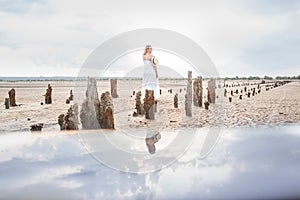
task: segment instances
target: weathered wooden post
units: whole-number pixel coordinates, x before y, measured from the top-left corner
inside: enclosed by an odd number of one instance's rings
[[[134,90],[132,94],[135,95],[135,91]]]
[[[208,82],[208,93],[210,97],[211,98],[208,98],[209,103],[215,103],[215,99],[216,97],[215,92],[215,88],[216,84],[215,83],[215,79],[210,79]]]
[[[34,124],[30,126],[32,128],[29,130],[34,131],[42,131],[43,125],[43,123],[36,123],[38,124]]]
[[[52,104],[52,88],[50,84],[48,84],[48,87],[46,91],[45,98],[45,104]]]
[[[244,92],[247,92],[247,87],[244,87]]]
[[[157,112],[157,106],[158,102],[159,101],[155,100],[155,112]]]
[[[117,79],[110,79],[111,91],[111,95],[113,98],[117,98],[118,97],[117,90]]]
[[[188,116],[192,116],[192,71],[188,71],[188,76],[187,87],[185,97],[185,107],[186,115]]]
[[[146,88],[146,92],[144,100],[144,105],[145,115],[146,119],[149,119],[154,120],[155,118],[155,108],[153,107],[155,107],[154,103],[155,105],[154,96],[154,91],[152,90],[147,90]]]
[[[74,91],[70,90],[70,94],[69,99],[71,101],[73,101],[74,97],[73,92]]]
[[[193,101],[195,106],[203,107],[202,106],[202,97],[203,93],[202,84],[202,78],[203,77],[199,76],[194,80],[193,87],[193,92],[194,90],[193,97]]]
[[[229,97],[229,102],[232,102],[232,97]]]
[[[136,102],[135,107],[137,111],[138,116],[139,115],[143,115],[144,113],[144,107],[142,103],[141,98],[142,94],[141,91],[138,91],[136,94],[136,99],[135,97]]]
[[[15,96],[15,89],[12,88],[8,93],[9,95],[9,100],[10,106],[13,106],[11,107],[16,106],[17,106]]]
[[[58,116],[58,123],[60,126],[60,130],[76,130],[80,129],[78,127],[79,122],[78,119],[78,105],[76,104],[72,105],[71,105],[66,114],[62,114]]]
[[[172,94],[172,89],[168,90],[170,91],[170,94]]]
[[[100,127],[106,129],[114,129],[114,118],[113,107],[113,103],[112,98],[109,92],[107,90],[106,92],[101,94],[100,109],[100,115],[98,119],[100,124]]]
[[[224,97],[228,96],[227,95],[227,91],[228,90],[224,89]]]
[[[252,96],[256,95],[255,94],[255,88],[253,88]]]
[[[5,109],[9,109],[10,105],[9,100],[9,98],[5,98],[5,103],[4,101],[5,107]]]
[[[207,100],[204,104],[206,110],[210,109],[209,108],[209,102]]]
[[[86,93],[86,97],[83,102],[81,107],[80,114],[80,119],[82,124],[82,128],[85,129],[99,129],[100,125],[98,120],[100,116],[100,108],[99,110],[100,103],[98,95],[96,79],[92,78],[88,78],[87,88]]]
[[[160,96],[162,94],[162,90],[160,88]]]
[[[233,96],[233,91],[231,89],[231,96]]]
[[[178,108],[178,94],[176,93],[174,97],[174,108]]]
[[[248,92],[248,98],[250,98],[251,94],[252,93]]]
[[[242,95],[241,96],[240,94],[239,99],[242,100]]]

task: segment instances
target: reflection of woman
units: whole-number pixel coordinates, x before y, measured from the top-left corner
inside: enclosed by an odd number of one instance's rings
[[[154,57],[152,54],[152,49],[151,45],[146,45],[143,56],[144,66],[144,71],[142,83],[142,87],[143,93],[146,89],[151,90],[153,90],[155,99],[159,98],[160,96],[159,87],[158,76],[157,65],[153,64],[151,61],[152,57],[153,59]]]

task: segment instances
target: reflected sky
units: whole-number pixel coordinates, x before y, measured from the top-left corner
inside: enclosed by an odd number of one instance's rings
[[[34,198],[51,199],[55,198],[90,199],[130,199],[135,198],[146,199],[203,198],[266,198],[299,197],[300,173],[300,125],[295,125],[283,127],[272,127],[227,129],[222,131],[220,139],[211,153],[205,158],[199,157],[205,133],[197,131],[193,143],[182,156],[177,158],[176,162],[160,170],[151,173],[135,174],[122,172],[108,167],[97,161],[84,147],[76,134],[51,133],[34,134],[24,133],[13,133],[0,136],[0,195],[2,199],[15,198],[30,199]],[[156,153],[152,155],[148,154],[144,139],[140,141],[140,145],[150,157],[143,162],[150,162],[163,151],[163,146],[169,133],[163,133],[160,141],[156,143]],[[106,154],[122,162],[122,158],[111,149],[105,149]],[[85,133],[89,136],[102,133]],[[173,146],[172,153],[177,149]],[[190,129],[185,129],[187,134]],[[168,144],[165,148],[171,147]]]

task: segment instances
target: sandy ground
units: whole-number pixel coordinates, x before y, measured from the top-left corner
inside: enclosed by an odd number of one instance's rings
[[[215,104],[210,104],[209,110],[199,107],[193,106],[193,117],[186,117],[184,107],[184,98],[186,85],[186,81],[182,80],[160,80],[160,86],[162,90],[162,95],[159,100],[156,116],[156,120],[146,120],[143,116],[133,117],[132,114],[134,110],[135,102],[135,96],[131,93],[140,89],[141,81],[137,80],[119,80],[118,87],[119,98],[113,99],[116,125],[116,129],[129,130],[135,130],[144,127],[155,129],[175,129],[181,127],[188,127],[192,128],[218,126],[225,127],[254,126],[267,125],[269,126],[300,122],[300,82],[294,82],[266,91],[264,85],[262,85],[261,93],[249,98],[243,93],[242,101],[238,98],[240,94],[233,94],[231,103],[227,100],[230,96],[230,90],[242,90],[244,87],[227,88],[227,97],[224,97],[223,81],[217,82],[217,99]],[[16,101],[21,106],[13,107],[7,110],[2,105],[0,109],[0,132],[23,131],[29,131],[31,125],[35,123],[44,123],[44,131],[59,130],[57,119],[58,115],[66,112],[70,105],[64,103],[69,95],[70,90],[74,90],[75,100],[70,104],[77,103],[81,105],[86,88],[86,82],[80,82],[62,81],[46,82],[0,82],[0,100],[8,96],[7,92],[12,88],[16,88]],[[44,100],[43,94],[45,94],[48,82],[52,85],[53,91],[53,104],[49,105],[40,105]],[[109,89],[109,81],[98,81],[98,90],[99,94]],[[175,92],[179,94],[179,108],[173,108],[173,100]],[[204,102],[206,99],[206,81],[203,82],[204,90]],[[256,87],[254,80],[248,89]],[[173,90],[172,94],[168,93],[169,88]],[[228,80],[225,84],[232,84]]]

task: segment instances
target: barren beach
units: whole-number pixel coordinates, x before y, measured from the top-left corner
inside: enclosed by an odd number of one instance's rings
[[[160,129],[176,129],[182,127],[196,128],[217,126],[222,127],[249,127],[281,125],[300,122],[300,81],[294,81],[279,87],[266,89],[267,84],[260,84],[260,92],[252,95],[252,88],[257,88],[258,81],[236,81],[237,82],[219,80],[216,84],[216,102],[209,105],[208,111],[202,107],[192,106],[192,117],[185,116],[185,108],[186,80],[160,80],[160,85],[162,94],[158,101],[155,120],[149,120],[142,116],[133,117],[133,113],[135,110],[135,101],[136,95],[133,95],[133,91],[137,92],[140,88],[141,80],[118,80],[118,86],[117,90],[119,97],[113,98],[115,121],[116,129],[137,129],[145,127]],[[15,88],[17,106],[6,109],[1,105],[0,120],[0,132],[4,133],[20,131],[29,132],[31,124],[40,123],[44,123],[43,131],[52,131],[59,130],[58,117],[60,114],[65,113],[72,104],[77,103],[80,107],[85,96],[86,86],[86,81],[23,81],[17,82],[0,82],[0,98],[4,100],[8,96],[8,92],[11,88]],[[46,91],[49,82],[53,89],[53,100],[52,104],[41,104],[44,100],[44,95]],[[101,80],[97,82],[97,89],[100,94],[106,91],[110,91],[110,85],[108,80]],[[203,81],[203,101],[207,101],[207,81]],[[69,96],[70,90],[73,90],[75,98],[70,104],[66,104],[66,100]],[[174,108],[174,95],[178,93],[178,108]],[[243,83],[248,83],[247,92],[244,91]],[[247,96],[248,91],[251,91],[251,97]],[[224,98],[224,90],[228,91]],[[231,87],[227,87],[232,84],[237,86]],[[230,96],[232,102],[228,101]]]

